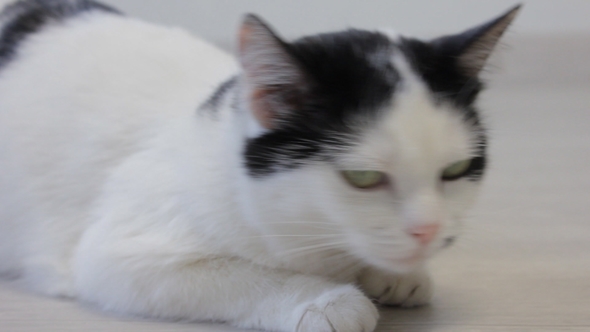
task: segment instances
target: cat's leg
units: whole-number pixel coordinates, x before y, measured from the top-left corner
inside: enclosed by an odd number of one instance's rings
[[[158,250],[167,246],[152,240],[148,241],[129,239],[116,244],[109,240],[86,243],[77,258],[76,271],[76,284],[80,299],[97,305],[106,310],[167,319],[179,319],[197,321],[223,321],[239,327],[277,331],[342,332],[370,332],[375,328],[379,314],[372,302],[353,285],[337,284],[322,278],[273,269],[253,264],[242,259],[218,257]]]
[[[38,293],[50,296],[65,298],[75,298],[75,290],[71,266],[72,256],[82,232],[80,218],[71,214],[61,214],[51,218],[26,220],[35,227],[28,227],[23,238],[23,256],[21,280],[26,287]]]
[[[426,269],[422,269],[406,274],[395,274],[386,272],[373,268],[367,268],[360,274],[358,282],[367,295],[376,300],[381,304],[388,305],[396,305],[406,307],[413,307],[428,304],[432,297],[433,291],[433,285],[429,274]]]

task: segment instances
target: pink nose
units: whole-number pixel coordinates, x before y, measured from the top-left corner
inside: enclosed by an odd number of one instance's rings
[[[407,233],[416,239],[419,243],[423,245],[427,245],[432,242],[437,235],[440,229],[440,224],[428,224],[430,225],[415,226],[408,229]]]

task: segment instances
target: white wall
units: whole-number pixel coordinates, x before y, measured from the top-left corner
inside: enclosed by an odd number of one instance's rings
[[[185,27],[211,40],[224,43],[232,41],[239,21],[242,14],[248,12],[259,13],[285,36],[290,37],[316,32],[340,29],[350,26],[363,28],[392,27],[401,33],[422,36],[431,36],[441,33],[457,31],[479,23],[500,13],[522,0],[102,0],[132,15],[163,23]],[[522,13],[512,31],[518,35],[539,34],[590,33],[590,0],[527,0]],[[0,0],[0,5],[10,2],[10,0]]]
[[[315,32],[340,29],[350,26],[365,28],[392,27],[399,32],[420,36],[431,36],[441,33],[458,31],[493,17],[516,4],[519,0],[287,0],[103,0],[129,13],[152,20],[186,27],[212,40],[226,42],[234,39],[235,30],[242,14],[248,12],[258,13],[279,30],[284,36],[291,37]],[[577,32],[590,33],[590,0],[528,0],[513,30],[517,34],[557,34]]]

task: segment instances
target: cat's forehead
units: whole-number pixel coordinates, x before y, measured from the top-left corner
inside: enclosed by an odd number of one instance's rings
[[[399,81],[390,102],[383,104],[379,110],[375,110],[379,115],[378,120],[363,128],[360,142],[352,152],[364,167],[372,163],[374,167],[381,169],[393,166],[397,167],[423,165],[427,167],[438,168],[454,161],[468,158],[473,156],[479,133],[477,128],[465,121],[463,114],[452,103],[441,101],[428,87],[427,83],[412,69],[410,64],[403,54],[398,53],[391,56],[389,60],[395,67],[399,76]]]
[[[456,66],[450,65],[434,70],[438,65],[447,61],[448,54],[434,55],[436,51],[427,43],[418,40],[405,38],[391,32],[349,29],[345,31],[321,34],[302,38],[290,44],[290,50],[309,76],[313,92],[308,99],[310,103],[300,115],[309,115],[320,122],[331,123],[351,120],[354,116],[376,116],[383,105],[389,103],[399,95],[401,85],[406,81],[418,77],[431,95],[441,100],[452,103],[462,116],[477,121],[479,117],[471,106],[482,87],[481,83],[477,77],[468,77]]]
[[[304,68],[313,83],[313,93],[310,99],[316,104],[321,103],[321,114],[329,121],[350,117],[357,113],[370,112],[389,100],[395,92],[395,88],[399,80],[399,75],[391,60],[393,54],[400,51],[395,42],[387,36],[381,33],[351,29],[346,31],[322,34],[306,37],[291,43],[291,51]]]
[[[320,92],[326,103],[326,107],[320,111],[325,114],[333,110],[334,115],[340,117],[339,122],[351,124],[359,122],[366,125],[356,127],[360,131],[367,131],[377,135],[375,141],[389,146],[379,152],[383,154],[396,147],[399,154],[420,151],[431,156],[438,154],[445,155],[461,155],[467,158],[471,133],[474,129],[465,116],[469,111],[445,97],[450,93],[432,88],[435,82],[429,82],[420,70],[420,65],[414,62],[413,49],[405,44],[402,38],[392,33],[350,30],[344,32],[325,34],[305,38],[295,43],[303,54],[301,58],[321,87]]]
[[[286,170],[302,167],[309,163],[320,162],[352,157],[356,162],[344,166],[370,167],[373,162],[382,164],[390,160],[404,160],[408,163],[428,163],[438,168],[455,159],[468,158],[479,145],[481,138],[477,113],[468,105],[460,103],[451,96],[458,96],[455,85],[441,85],[439,81],[429,82],[429,76],[421,73],[422,64],[415,62],[414,52],[422,51],[401,39],[395,40],[383,33],[358,30],[350,30],[344,32],[307,37],[290,44],[290,50],[313,80],[312,91],[309,96],[284,126],[268,132],[251,140],[246,148],[246,165],[252,175],[261,177]],[[447,76],[450,81],[456,80],[451,71]]]
[[[369,159],[369,153],[373,158],[378,158],[387,166],[402,167],[420,165],[436,169],[456,161],[470,158],[474,156],[477,145],[478,131],[465,123],[458,113],[450,107],[443,105],[436,104],[425,90],[418,85],[406,88],[398,94],[394,102],[385,109],[381,118],[374,126],[368,128],[359,145],[360,149],[365,150]]]

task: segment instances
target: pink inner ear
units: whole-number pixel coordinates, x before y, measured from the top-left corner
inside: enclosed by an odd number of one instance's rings
[[[252,28],[245,24],[241,27],[241,28],[239,32],[239,48],[242,53],[245,49],[248,42],[248,40],[252,32]]]
[[[251,92],[250,99],[250,105],[253,115],[260,125],[267,129],[271,129],[273,126],[274,113],[271,106],[268,101],[270,91],[262,88],[256,88]],[[241,52],[245,52],[250,42],[250,38],[253,31],[252,27],[248,24],[244,24],[239,31],[239,46]]]
[[[263,89],[255,89],[251,95],[250,105],[254,116],[261,126],[267,129],[272,129],[275,115],[270,104],[268,99],[269,97],[270,91]]]
[[[273,130],[277,123],[277,118],[297,109],[302,102],[302,95],[305,89],[304,74],[286,50],[280,39],[273,34],[271,30],[258,20],[251,17],[244,22],[239,32],[239,40],[240,56],[246,79],[247,87],[250,91],[249,102],[252,114],[262,127]]]

